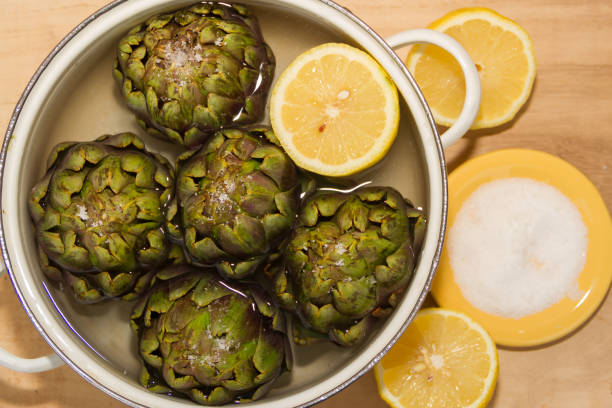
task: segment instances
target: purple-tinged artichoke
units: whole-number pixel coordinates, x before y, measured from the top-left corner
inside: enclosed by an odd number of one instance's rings
[[[135,112],[140,124],[152,135],[182,145],[192,147],[202,144],[208,136],[221,128],[255,123],[263,116],[267,94],[275,70],[275,61],[272,51],[263,40],[256,17],[243,5],[212,2],[201,2],[187,8],[154,17],[132,29],[119,42],[115,67],[113,71],[129,108]]]
[[[416,254],[424,231],[424,217],[394,189],[387,187],[365,187],[350,193],[319,191],[306,201],[299,216],[297,225],[285,249],[283,262],[273,265],[271,270],[278,272],[274,282],[274,291],[278,301],[286,308],[296,312],[306,328],[328,335],[335,342],[344,346],[350,346],[364,339],[373,318],[389,315],[412,276]]]
[[[262,128],[248,130],[230,129],[217,132],[199,151],[188,151],[179,157],[177,173],[177,194],[180,208],[179,217],[183,227],[185,247],[193,262],[203,265],[216,265],[221,274],[230,278],[241,279],[253,274],[259,265],[265,261],[269,252],[275,249],[288,235],[295,221],[299,203],[300,183],[295,165],[281,148],[270,142],[276,140],[271,130]]]
[[[132,315],[132,326],[139,336],[139,353],[144,363],[140,379],[143,386],[153,392],[186,396],[203,405],[218,405],[233,402],[246,402],[260,398],[270,389],[274,382],[290,365],[291,357],[285,330],[285,321],[282,312],[274,306],[258,286],[225,282],[211,269],[203,269],[185,265],[179,265],[166,268],[155,275],[155,284],[149,293],[137,304]]]
[[[177,209],[174,194],[174,172],[168,161],[160,155],[147,152],[142,141],[131,132],[98,138],[95,142],[60,143],[51,152],[45,177],[32,188],[29,204],[30,214],[34,222],[42,269],[53,280],[65,280],[78,300],[89,303],[99,301],[106,297],[116,297],[129,294],[139,278],[147,271],[165,263],[168,259],[172,247],[167,238],[167,228],[174,228],[169,222],[175,215]]]

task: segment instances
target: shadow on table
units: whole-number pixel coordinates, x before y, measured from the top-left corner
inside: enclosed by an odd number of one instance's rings
[[[16,373],[0,367],[0,406],[4,408],[13,407],[24,407],[37,406],[69,408],[94,407],[117,408],[125,406],[99,391],[82,379],[68,367],[62,367],[48,372],[31,374]]]

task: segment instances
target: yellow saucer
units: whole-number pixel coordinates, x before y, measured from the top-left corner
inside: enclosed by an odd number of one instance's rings
[[[507,149],[484,154],[463,164],[449,175],[449,189],[448,230],[452,227],[458,212],[467,198],[482,184],[498,179],[513,177],[531,178],[551,185],[568,197],[580,212],[588,232],[588,242],[585,266],[578,278],[578,287],[583,295],[579,298],[571,299],[566,297],[556,304],[538,313],[517,319],[497,316],[479,310],[466,300],[455,282],[447,251],[443,249],[439,266],[432,288],[432,293],[439,306],[464,312],[482,325],[499,345],[515,347],[524,347],[540,345],[556,340],[570,333],[586,321],[596,310],[605,297],[612,280],[612,221],[600,194],[591,182],[573,166],[559,158],[546,153],[524,149]]]

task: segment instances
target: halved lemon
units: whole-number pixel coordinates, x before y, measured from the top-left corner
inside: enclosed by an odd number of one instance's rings
[[[512,120],[517,113],[529,98],[536,75],[536,60],[533,44],[529,35],[519,24],[487,8],[475,7],[461,9],[451,12],[427,27],[442,32],[456,39],[466,50],[473,60],[479,72],[482,88],[482,97],[480,109],[473,125],[473,129],[494,127]],[[446,126],[451,126],[459,116],[465,96],[465,83],[460,67],[450,54],[440,48],[430,45],[420,45],[413,48],[407,57],[406,64],[418,83],[431,109],[437,123]]]
[[[399,122],[399,108],[398,95],[395,86],[382,67],[369,55],[361,50],[342,43],[327,43],[311,49],[297,57],[280,76],[272,91],[270,106],[270,117],[272,126],[283,147],[298,166],[318,174],[333,176],[343,176],[352,174],[369,167],[379,161],[387,152],[396,136]]]
[[[446,309],[436,308],[430,308],[420,311],[399,340],[375,367],[375,375],[381,397],[394,408],[474,408],[486,406],[493,394],[498,376],[498,356],[494,342],[481,326],[464,314]]]

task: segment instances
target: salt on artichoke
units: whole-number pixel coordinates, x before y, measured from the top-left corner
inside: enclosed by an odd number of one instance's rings
[[[266,393],[280,374],[290,367],[291,358],[285,331],[285,322],[283,314],[257,286],[224,282],[212,269],[203,269],[185,265],[167,267],[156,275],[154,288],[136,305],[131,318],[133,329],[139,334],[139,353],[145,363],[140,378],[142,385],[153,392],[186,396],[199,403],[206,405],[217,405],[233,402],[245,402],[258,399]]]
[[[269,251],[276,248],[288,235],[295,221],[299,202],[300,185],[295,165],[281,148],[268,140],[276,141],[272,131],[264,128],[249,130],[229,129],[218,132],[199,150],[186,152],[179,157],[177,168],[177,193],[179,204],[179,216],[184,232],[184,245],[193,262],[203,265],[216,265],[220,273],[226,277],[240,279],[253,274],[259,265],[265,261]]]
[[[31,191],[29,209],[35,228],[42,269],[52,279],[66,281],[79,301],[90,303],[108,297],[127,296],[144,272],[167,261],[172,246],[167,239],[167,226],[176,213],[176,201],[174,197],[174,172],[168,161],[160,155],[147,152],[142,141],[131,132],[98,138],[95,142],[79,143],[61,143],[51,151],[46,175]]]
[[[272,269],[277,271],[273,290],[277,298],[284,307],[297,313],[302,323],[307,329],[326,334],[339,345],[348,346],[356,344],[365,337],[374,317],[386,316],[398,302],[399,296],[410,281],[414,269],[415,255],[424,230],[424,216],[408,202],[394,189],[387,187],[365,187],[350,193],[319,191],[306,201],[299,217],[295,230],[284,251],[283,263],[274,265]]]
[[[201,145],[208,135],[221,128],[255,123],[263,115],[267,93],[275,70],[275,60],[272,51],[263,40],[256,17],[243,5],[212,2],[201,2],[187,8],[154,17],[132,29],[119,41],[114,73],[128,106],[135,112],[139,122],[151,135],[190,147]]]

